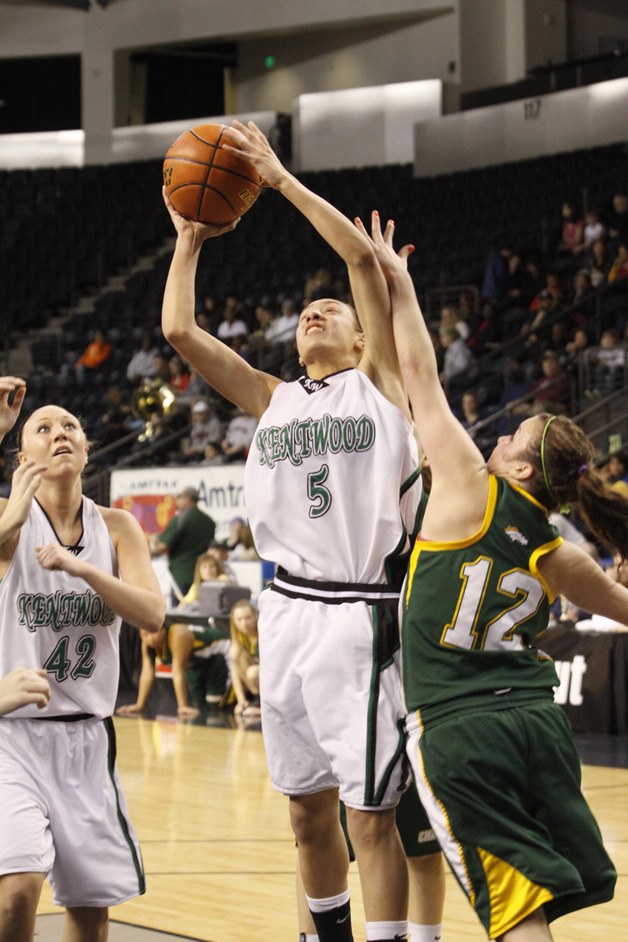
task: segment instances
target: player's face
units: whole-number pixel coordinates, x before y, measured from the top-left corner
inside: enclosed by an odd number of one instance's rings
[[[494,474],[507,477],[514,467],[522,462],[524,456],[529,453],[538,444],[544,423],[541,417],[535,416],[523,421],[514,434],[500,437],[487,462],[487,469]]]
[[[24,425],[19,456],[20,461],[31,459],[48,467],[43,477],[57,476],[62,473],[81,473],[87,461],[88,445],[85,434],[78,419],[66,410],[58,406],[50,405],[36,410],[29,418]]]
[[[296,334],[297,347],[300,355],[305,363],[314,362],[318,355],[328,355],[332,351],[335,355],[355,357],[357,362],[362,354],[364,343],[363,333],[358,328],[354,313],[348,305],[333,299],[322,299],[310,303],[301,313]]]
[[[233,620],[235,628],[242,633],[249,635],[254,635],[257,630],[257,620],[255,614],[251,608],[247,607],[238,607],[233,614]]]

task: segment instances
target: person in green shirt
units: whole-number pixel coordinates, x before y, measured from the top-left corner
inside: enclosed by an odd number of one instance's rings
[[[192,487],[185,487],[175,497],[176,511],[163,532],[151,538],[149,545],[152,556],[168,555],[168,568],[173,584],[173,604],[177,604],[189,590],[193,582],[195,568],[198,557],[206,551],[214,538],[216,526],[215,520],[198,508],[199,496],[198,490]]]

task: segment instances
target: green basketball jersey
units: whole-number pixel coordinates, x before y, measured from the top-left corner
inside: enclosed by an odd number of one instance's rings
[[[534,647],[534,639],[547,625],[550,605],[554,598],[537,569],[538,557],[557,548],[563,540],[548,520],[545,508],[524,491],[490,475],[487,508],[479,533],[459,543],[440,543],[417,540],[411,556],[405,599],[402,640],[404,684],[407,707],[411,711],[419,710],[423,722],[467,709],[475,700],[509,692],[526,696],[541,689],[548,696],[558,681],[553,662]]]

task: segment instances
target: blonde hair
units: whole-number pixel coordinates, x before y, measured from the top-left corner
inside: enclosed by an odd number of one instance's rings
[[[233,605],[230,615],[230,631],[231,641],[244,648],[254,654],[253,649],[257,644],[257,632],[258,610],[249,600],[241,599]],[[243,608],[248,608],[253,614],[255,618],[255,632],[253,636],[239,630],[235,624],[234,613]]]

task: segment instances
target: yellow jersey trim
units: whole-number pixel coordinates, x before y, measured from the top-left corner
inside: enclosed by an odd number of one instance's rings
[[[489,475],[487,503],[482,524],[479,530],[471,536],[463,540],[458,541],[446,542],[423,540],[419,536],[416,541],[412,552],[409,565],[407,586],[405,600],[407,604],[414,575],[420,554],[423,549],[431,552],[448,551],[454,549],[463,548],[471,545],[485,535],[489,528],[494,515],[497,498],[497,478],[493,475]]]

